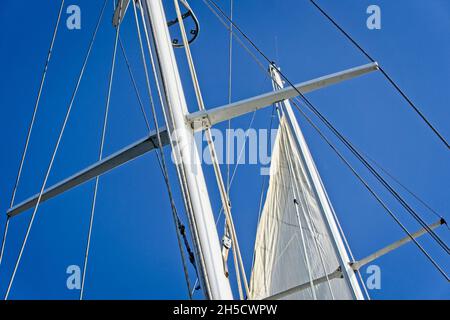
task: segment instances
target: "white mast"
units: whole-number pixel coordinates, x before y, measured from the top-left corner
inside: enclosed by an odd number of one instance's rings
[[[173,49],[163,6],[161,0],[143,0],[143,9],[146,19],[147,29],[152,31],[154,44],[156,50],[160,75],[164,89],[166,102],[164,107],[168,116],[167,125],[173,142],[181,148],[173,148],[177,158],[181,160],[180,167],[184,171],[186,184],[185,188],[192,211],[188,215],[190,222],[191,230],[196,247],[197,258],[203,289],[207,298],[212,299],[222,299],[229,300],[233,298],[229,281],[225,274],[224,266],[221,254],[221,248],[210,201],[196,145],[192,128],[187,124],[186,117],[189,113]]]

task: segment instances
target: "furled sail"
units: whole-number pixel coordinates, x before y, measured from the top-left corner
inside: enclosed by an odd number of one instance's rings
[[[341,278],[341,273],[336,271],[340,267],[338,253],[333,245],[333,240],[326,222],[324,213],[314,189],[308,170],[298,146],[297,138],[292,132],[287,115],[283,115],[280,120],[280,124],[272,155],[269,186],[257,232],[254,255],[254,263],[251,278],[251,299],[262,299],[270,297],[295,287],[301,286],[301,288],[283,296],[284,299],[353,299],[352,290],[346,279]]]

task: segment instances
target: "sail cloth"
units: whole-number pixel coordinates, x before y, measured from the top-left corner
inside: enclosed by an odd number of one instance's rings
[[[339,265],[337,253],[334,247],[330,233],[324,220],[324,214],[311,182],[297,143],[285,116],[282,116],[273,151],[270,172],[270,182],[265,202],[258,227],[254,255],[254,263],[251,278],[251,299],[264,299],[303,284],[308,284],[304,289],[288,295],[283,299],[352,299],[352,292],[346,280],[342,278],[331,279],[327,276],[325,281],[319,284],[311,285],[316,280],[332,273],[338,269]]]

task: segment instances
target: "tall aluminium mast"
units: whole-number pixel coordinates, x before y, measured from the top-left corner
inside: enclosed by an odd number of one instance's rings
[[[202,280],[202,286],[206,297],[213,299],[233,299],[232,293],[229,281],[225,274],[219,239],[203,172],[194,138],[194,133],[185,118],[189,113],[177,65],[164,10],[161,0],[144,0],[142,9],[146,17],[145,21],[148,30],[152,30],[153,42],[157,56],[159,68],[159,76],[164,89],[165,100],[166,122],[172,141],[179,148],[174,148],[175,156],[180,160],[178,165],[185,179],[184,193],[192,211],[188,210],[188,216],[196,248],[197,258]]]

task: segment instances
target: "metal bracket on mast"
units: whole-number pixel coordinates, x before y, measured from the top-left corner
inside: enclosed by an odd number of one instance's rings
[[[358,261],[354,262],[350,264],[353,270],[357,271],[362,267],[383,256],[399,248],[412,241],[412,238],[416,239],[428,232],[425,228],[423,228],[410,236],[405,237],[402,239],[390,245],[385,247],[370,255]],[[445,219],[441,219],[428,227],[433,230],[447,223],[443,220]]]
[[[42,195],[41,203],[53,198],[82,184],[96,177],[106,173],[151,151],[157,148],[158,141],[156,132],[154,132],[148,136],[109,156],[87,168],[60,182],[46,189]],[[15,216],[35,206],[39,195],[35,195],[30,198],[15,206],[7,211],[7,215],[11,217]],[[164,128],[160,129],[161,142],[164,146],[169,144],[169,138],[167,130]]]
[[[182,14],[182,19],[184,20],[190,17],[191,17],[194,23],[194,28],[190,30],[190,33],[192,37],[188,41],[189,44],[193,43],[197,38],[199,34],[200,30],[200,26],[199,21],[194,12],[191,8],[189,4],[184,0],[180,0],[180,2],[187,10],[188,11]],[[172,41],[172,45],[176,48],[180,48],[184,47],[184,43],[179,43],[179,39],[173,39]],[[168,22],[168,26],[170,27],[178,23],[179,23],[179,19],[175,17],[175,19]]]
[[[365,65],[353,68],[318,78],[295,85],[295,89],[290,87],[260,95],[223,106],[192,113],[187,116],[187,120],[195,131],[201,130],[213,125],[272,105],[275,103],[298,96],[297,90],[303,93],[307,93],[313,91],[347,80],[369,73],[379,70],[378,63],[370,63]]]

